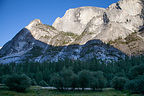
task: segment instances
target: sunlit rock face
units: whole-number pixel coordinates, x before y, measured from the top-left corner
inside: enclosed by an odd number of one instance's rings
[[[38,19],[33,20],[33,21],[19,32],[14,38],[4,45],[0,51],[0,63],[7,63],[14,62],[18,63],[26,61],[37,62],[42,62],[47,61],[52,62],[56,62],[59,60],[64,60],[67,58],[73,60],[79,60],[84,61],[89,60],[93,58],[107,62],[117,61],[125,58],[125,54],[130,55],[139,55],[144,53],[144,14],[144,0],[120,0],[120,1],[109,6],[108,8],[86,7],[75,8],[67,10],[65,14],[62,18],[58,17],[55,21],[52,26],[44,24]]]
[[[125,38],[132,33],[137,32],[144,23],[143,12],[142,14],[143,8],[143,2],[140,0],[120,0],[120,1],[109,6],[106,10],[107,18],[108,18],[110,22],[109,23],[106,27],[102,27],[106,29],[105,30],[101,30],[103,31],[97,36],[95,37],[102,40],[105,42],[109,42],[108,41],[117,39],[118,38]]]
[[[111,5],[106,9],[93,7],[83,7],[71,9],[68,10],[62,18],[58,17],[53,24],[53,28],[54,27],[58,30],[66,32],[71,32],[80,35],[84,32],[86,31],[87,32],[92,33],[94,34],[90,37],[91,39],[94,37],[97,39],[99,39],[105,42],[107,42],[111,40],[114,40],[120,37],[120,38],[124,38],[130,34],[136,31],[138,31],[141,26],[143,26],[143,17],[140,16],[142,16],[143,4],[141,0],[120,0],[120,1]],[[84,43],[86,42],[82,42],[80,43]],[[84,41],[86,40],[81,40]]]
[[[53,24],[53,28],[54,26],[57,30],[67,32],[72,32],[79,35],[85,30],[86,26],[90,21],[93,17],[98,17],[103,15],[105,9],[101,8],[93,7],[79,7],[81,8],[76,8],[67,10],[65,14],[62,18],[58,17]]]
[[[139,30],[139,27],[143,25],[143,17],[140,16],[142,16],[143,4],[141,0],[122,0],[117,3],[113,4],[110,6],[109,7],[107,10],[108,10],[108,16],[110,20],[110,21],[118,23],[127,29],[131,31],[135,31]]]
[[[33,37],[37,40],[39,40],[45,43],[49,44],[51,38],[52,38],[59,33],[57,32],[59,31],[55,30],[56,29],[51,26],[43,24],[42,23],[39,19],[36,19],[32,21],[29,25],[24,28],[26,28],[30,31]]]

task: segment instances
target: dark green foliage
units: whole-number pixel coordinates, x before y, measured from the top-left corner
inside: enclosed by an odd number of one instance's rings
[[[39,83],[40,86],[44,87],[48,87],[48,84],[43,80],[42,79]]]
[[[79,83],[78,80],[78,75],[74,74],[72,74],[71,79],[71,87],[74,91],[74,89],[79,87],[78,84]]]
[[[60,74],[56,73],[53,75],[52,76],[50,81],[51,85],[55,86],[56,87],[60,90],[63,90],[63,88],[67,89],[68,88],[73,88],[73,91],[77,86],[78,88],[78,76],[73,72],[71,68],[67,68],[65,67],[62,69],[63,70],[58,73]]]
[[[95,72],[92,72],[92,77],[90,85],[91,89],[92,87],[94,91],[96,89],[101,89],[105,87],[106,87],[106,85],[107,81],[103,74],[103,72],[99,71]]]
[[[142,65],[137,65],[133,67],[129,70],[129,75],[131,79],[133,79],[140,75],[143,75],[144,73],[144,64],[140,64]]]
[[[32,79],[31,81],[31,85],[35,86],[36,84],[37,86],[37,81],[36,83],[35,79]]]
[[[64,87],[66,88],[70,88],[72,84],[72,79],[71,78],[74,73],[73,72],[71,69],[67,69],[64,67],[62,71],[61,70],[60,75],[63,79],[63,81],[62,82]]]
[[[59,90],[63,90],[63,79],[58,73],[54,73],[51,78],[50,80],[50,84],[53,86],[54,86]]]
[[[4,75],[0,77],[0,84],[4,84],[7,79],[9,76],[10,75]]]
[[[118,90],[123,90],[124,88],[124,86],[128,80],[126,78],[122,77],[114,77],[111,82],[111,87],[112,87]]]
[[[90,83],[92,76],[91,72],[87,70],[84,70],[80,71],[78,75],[79,77],[79,83],[80,87],[84,90],[84,88],[86,88],[90,86]]]
[[[2,75],[0,78],[0,84],[2,84]]]
[[[42,80],[43,80],[43,76],[42,72],[37,72],[35,75],[36,81],[38,82]]]
[[[119,61],[106,64],[102,62],[100,64],[99,61],[97,59],[93,59],[89,61],[84,62],[78,61],[73,61],[66,59],[64,60],[66,61],[52,62],[54,63],[49,62],[39,63],[27,62],[20,64],[10,63],[12,64],[0,64],[0,83],[3,83],[3,81],[6,81],[7,75],[16,74],[25,74],[31,78],[32,80],[32,85],[36,85],[37,84],[33,82],[37,82],[39,84],[40,81],[43,80],[49,84],[50,86],[54,86],[60,90],[64,90],[68,88],[69,87],[73,88],[73,91],[75,88],[79,88],[83,87],[83,89],[87,87],[95,89],[100,89],[104,87],[110,87],[113,77],[117,76],[118,77],[127,78],[131,80],[127,82],[125,86],[135,86],[130,88],[139,88],[138,90],[143,89],[143,88],[139,86],[143,84],[142,81],[143,81],[141,76],[144,74],[144,67],[143,69],[144,63],[144,56],[139,56],[141,57],[132,57],[131,59],[127,58],[124,60]],[[121,79],[117,81],[123,86],[124,83],[121,83],[121,80],[124,81],[126,80]],[[131,84],[134,82],[141,82],[137,84],[139,85]],[[131,89],[128,87],[124,87],[128,90],[134,90],[136,89]],[[141,92],[142,94],[142,91],[135,91],[137,92]],[[120,88],[120,90],[122,89],[124,88]]]
[[[137,87],[139,89],[139,93],[143,93],[144,95],[144,85],[143,87],[144,81],[144,75],[142,75],[137,78],[136,79],[138,80]]]
[[[6,86],[8,86],[10,90],[18,91],[19,92],[24,92],[29,86],[30,88],[31,83],[31,79],[27,76],[24,74],[21,75],[15,74],[11,75],[10,75],[7,77],[5,82]]]
[[[135,79],[128,81],[125,85],[125,89],[128,90],[129,90],[133,93],[144,93],[144,85],[143,87],[144,81],[144,75],[142,75],[140,76]]]
[[[138,90],[137,86],[136,88],[137,84],[136,85],[137,81],[133,80],[131,80],[127,82],[124,87],[125,89],[130,91],[132,93],[136,93]]]

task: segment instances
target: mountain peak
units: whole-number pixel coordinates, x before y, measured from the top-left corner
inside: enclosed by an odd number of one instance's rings
[[[39,20],[41,19],[33,19],[35,20],[31,21],[29,25],[25,27],[28,29],[31,29],[31,27],[36,26],[39,24],[41,24],[43,23]]]
[[[33,61],[40,62],[49,61],[53,62],[54,61],[63,60],[66,58],[73,60],[80,60],[84,61],[89,59],[96,58],[103,61],[117,61],[125,56],[125,52],[128,55],[139,55],[144,53],[144,34],[143,36],[144,28],[144,9],[143,4],[144,4],[143,0],[120,0],[120,1],[111,5],[107,9],[95,7],[83,7],[75,8],[67,10],[65,14],[62,18],[58,17],[55,21],[52,26],[44,24],[38,19],[33,20],[32,22],[21,31],[10,41],[6,44],[4,46],[0,51],[0,63],[13,62],[20,62],[23,60],[28,59],[29,61]],[[111,45],[107,45],[107,43],[110,44]]]
[[[55,21],[52,26],[56,28],[57,30],[65,32],[72,32],[72,33],[80,35],[84,30],[86,26],[90,21],[93,17],[99,16],[103,15],[105,9],[104,8],[100,8],[87,6],[88,7],[82,7],[70,9],[66,11],[65,15],[61,18],[58,17]],[[65,27],[66,26],[68,27]]]
[[[57,30],[62,31],[67,33],[70,32],[78,35],[82,35],[84,33],[88,35],[89,33],[93,33],[89,39],[99,39],[103,41],[104,42],[109,42],[110,40],[114,40],[118,38],[124,38],[128,36],[130,34],[136,31],[138,31],[141,26],[143,26],[144,22],[143,16],[144,16],[142,12],[144,8],[143,9],[143,4],[142,0],[120,0],[120,1],[109,6],[107,9],[95,7],[83,7],[75,8],[67,10],[65,14],[62,18],[58,17],[55,21],[52,26],[56,28]],[[88,39],[84,38],[80,42],[84,44],[87,40]]]
[[[110,9],[116,9],[114,8],[119,9],[120,9],[124,12],[128,13],[130,15],[136,15],[140,14],[143,8],[143,0],[120,0],[120,1],[109,6]]]

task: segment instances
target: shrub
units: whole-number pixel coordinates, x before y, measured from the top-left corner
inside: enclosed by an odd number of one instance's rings
[[[43,87],[47,87],[49,85],[43,80],[42,79],[39,83],[39,85]]]
[[[111,82],[111,87],[112,87],[118,90],[123,90],[124,88],[124,86],[127,81],[127,79],[123,77],[114,77]]]
[[[31,79],[27,76],[24,74],[21,75],[15,74],[11,75],[9,75],[6,80],[5,82],[6,86],[8,86],[10,90],[13,90],[19,92],[24,92],[29,86],[30,88],[31,83]]]

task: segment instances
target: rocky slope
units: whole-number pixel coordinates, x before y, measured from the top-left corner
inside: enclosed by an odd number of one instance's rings
[[[29,61],[41,62],[48,61],[54,61],[63,60],[67,58],[74,60],[80,60],[85,61],[94,58],[107,62],[116,61],[120,59],[124,59],[126,55],[124,54],[131,55],[138,55],[143,54],[144,50],[144,26],[143,28],[144,22],[143,7],[144,1],[140,0],[120,0],[120,1],[111,5],[107,9],[102,8],[92,7],[84,7],[69,9],[62,18],[58,17],[55,21],[52,26],[42,24],[42,22],[38,19],[33,20],[29,25],[24,28],[10,41],[4,45],[0,52],[0,63],[18,62]]]

